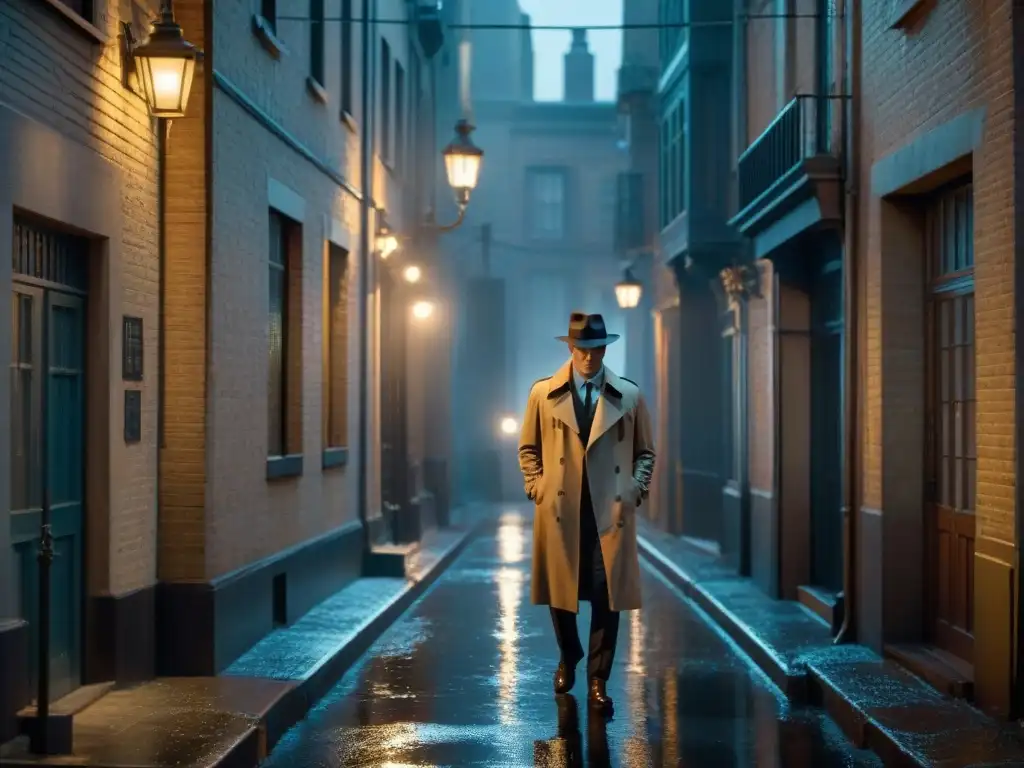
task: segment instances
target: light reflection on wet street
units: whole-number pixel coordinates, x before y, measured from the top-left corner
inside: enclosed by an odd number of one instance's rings
[[[709,624],[698,610],[650,569],[644,567],[644,610],[623,615],[616,663],[607,688],[617,707],[609,719],[587,713],[585,664],[580,664],[573,696],[556,700],[551,688],[557,649],[547,609],[529,604],[531,520],[509,512],[487,533],[478,538],[429,591],[368,652],[364,658],[308,716],[282,739],[266,764],[275,768],[312,768],[316,766],[634,766],[808,766],[881,765],[872,755],[853,750],[835,725],[817,710],[794,710],[764,676]],[[590,609],[584,604],[579,621],[584,642]]]

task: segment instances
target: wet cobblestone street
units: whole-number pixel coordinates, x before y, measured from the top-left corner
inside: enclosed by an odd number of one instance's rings
[[[835,724],[817,710],[793,710],[775,687],[721,634],[709,625],[701,612],[645,565],[643,575],[645,609],[623,615],[617,657],[607,692],[615,699],[615,716],[607,718],[587,713],[584,665],[579,665],[574,695],[557,701],[551,686],[557,651],[548,611],[529,603],[530,518],[509,512],[490,531],[473,542],[441,578],[376,644],[316,708],[282,739],[265,765],[275,768],[312,768],[316,766],[635,766],[807,766],[880,765],[873,755],[853,750]],[[590,610],[584,605],[579,619],[583,640]]]

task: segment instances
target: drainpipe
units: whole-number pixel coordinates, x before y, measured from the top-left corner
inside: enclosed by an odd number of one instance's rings
[[[372,174],[373,128],[372,112],[373,108],[371,70],[374,48],[371,33],[371,0],[362,0],[361,42],[362,46],[360,167],[361,179],[358,302],[358,359],[359,363],[357,471],[357,510],[362,527],[362,540],[364,559],[371,551],[371,540],[368,522],[368,450],[369,416],[368,412],[369,344],[369,313],[368,309],[369,273],[371,266],[370,208],[373,203]]]
[[[780,282],[778,273],[773,267],[770,312],[771,327],[772,373],[773,448],[772,473],[773,484],[772,505],[772,518],[775,522],[774,561],[772,570],[775,596],[781,598],[783,594],[782,576],[782,545],[781,496],[782,492],[781,479],[781,457],[783,442],[782,405],[781,310]]]
[[[845,161],[846,193],[845,197],[843,270],[844,284],[844,365],[845,369],[844,386],[843,432],[844,436],[843,479],[843,622],[834,640],[837,644],[855,636],[857,530],[856,499],[857,464],[856,455],[859,443],[857,438],[858,354],[857,278],[858,218],[858,197],[860,98],[860,3],[855,0],[844,0],[845,44],[845,99],[843,103],[846,117],[845,134]]]

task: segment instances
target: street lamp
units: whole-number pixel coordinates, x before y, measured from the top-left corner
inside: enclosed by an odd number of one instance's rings
[[[507,416],[501,420],[500,427],[503,434],[507,436],[514,435],[518,429],[518,424],[515,418]]]
[[[422,272],[419,266],[415,265],[408,265],[403,271],[403,276],[407,283],[416,283],[422,278]]]
[[[182,29],[174,17],[171,0],[163,0],[159,19],[153,23],[150,36],[147,42],[132,49],[135,66],[151,115],[157,118],[177,118],[185,115],[198,53],[194,45],[184,39]]]
[[[382,225],[376,237],[376,249],[380,256],[380,258],[385,260],[398,249],[399,245],[397,236],[388,229],[386,225]]]
[[[431,301],[421,300],[413,304],[411,309],[413,317],[418,320],[424,320],[428,319],[433,315],[434,309],[434,305]]]
[[[637,307],[641,298],[643,288],[642,283],[635,278],[629,268],[625,268],[622,278],[615,286],[615,292],[617,301],[620,307],[626,309],[631,309]]]
[[[443,154],[448,182],[452,188],[460,211],[460,220],[469,200],[470,194],[477,184],[484,152],[474,144],[470,136],[474,128],[467,120],[461,118],[455,126],[456,136],[443,150]]]

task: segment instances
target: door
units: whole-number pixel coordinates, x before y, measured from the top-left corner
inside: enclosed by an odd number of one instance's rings
[[[80,686],[82,631],[84,522],[85,322],[83,297],[48,287],[51,281],[15,274],[12,295],[11,436],[11,531],[19,581],[20,614],[29,622],[31,663],[30,672],[34,693],[38,669],[36,646],[39,614],[38,561],[43,505],[49,506],[54,553],[51,569],[50,697],[55,700]],[[47,243],[48,233],[42,233],[35,244]],[[16,224],[16,238],[25,230]]]
[[[840,261],[832,261],[823,266],[812,286],[811,387],[811,565],[811,584],[836,593],[842,589],[842,356],[842,274]]]
[[[405,431],[405,332],[407,321],[401,301],[400,287],[388,270],[384,269],[380,273],[381,329],[381,493],[383,513],[393,541],[399,541],[399,518],[405,503],[406,470]]]
[[[941,648],[973,664],[973,571],[976,491],[975,362],[972,187],[968,184],[940,196],[930,207],[927,218],[930,295],[928,311],[929,356],[928,377],[927,481],[926,485],[928,577],[930,592],[928,604],[931,641]]]

